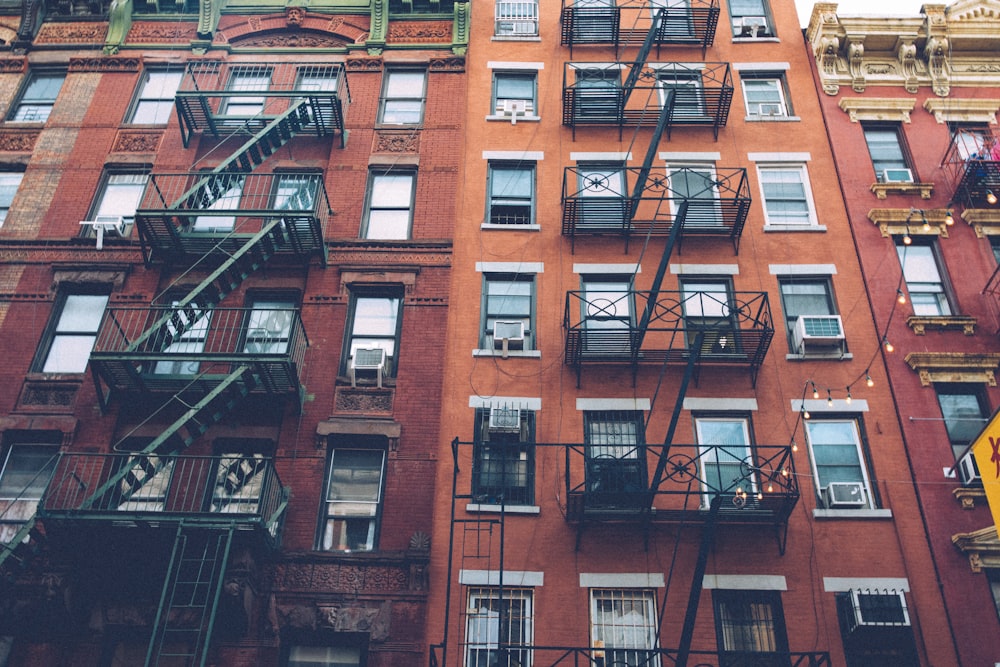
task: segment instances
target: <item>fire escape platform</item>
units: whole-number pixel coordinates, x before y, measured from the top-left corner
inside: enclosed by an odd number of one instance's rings
[[[629,47],[642,45],[652,25],[654,13],[662,9],[662,19],[653,39],[656,46],[674,45],[699,46],[703,49],[713,45],[720,15],[720,8],[717,0],[694,0],[677,7],[663,7],[663,3],[655,3],[648,0],[620,0],[613,6],[604,7],[590,6],[581,6],[573,0],[563,0],[561,15],[561,44],[569,47],[595,45],[613,45],[617,47]]]
[[[951,202],[963,204],[965,208],[977,208],[988,209],[996,206],[997,199],[1000,195],[1000,131],[993,129],[970,129],[962,128],[955,132],[942,160],[942,167],[949,173],[951,181]]]

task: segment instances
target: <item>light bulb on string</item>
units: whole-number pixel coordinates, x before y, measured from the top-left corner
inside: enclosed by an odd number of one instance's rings
[[[804,410],[802,414],[803,418],[804,419],[808,420],[810,417],[811,416],[808,410]]]
[[[998,200],[997,196],[993,192],[993,191],[988,189],[986,192],[986,201],[992,205],[996,204]]]
[[[798,446],[794,438],[791,442],[791,448],[793,452],[797,452],[798,450]],[[783,469],[783,474],[787,475]]]
[[[852,401],[851,389],[850,386],[847,386],[847,392],[845,400],[845,403],[849,405]]]
[[[866,374],[865,381],[867,386],[869,387],[873,387],[875,383],[871,376],[870,375],[869,371],[866,370]]]
[[[833,407],[834,403],[832,396],[831,390],[828,388],[827,404],[829,407]]]
[[[950,209],[948,209],[944,220],[947,226],[952,226],[954,223],[954,218]]]
[[[908,245],[912,244],[912,239],[909,233],[909,228],[907,228],[907,230],[905,234],[902,239],[903,244],[908,246]]]
[[[902,305],[906,303],[906,297],[902,289],[897,289],[897,299],[898,303]]]
[[[816,383],[811,381],[812,386],[813,390],[813,394],[812,394],[814,399],[818,399],[819,398],[819,394],[818,389],[815,384]]]
[[[891,343],[887,338],[883,339],[884,348],[886,352],[890,353],[894,351],[894,347]]]

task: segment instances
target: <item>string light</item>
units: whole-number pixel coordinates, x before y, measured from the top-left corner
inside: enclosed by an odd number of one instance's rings
[[[845,399],[845,403],[849,405],[852,401],[851,389],[849,385],[848,385],[846,389],[847,389],[847,394]]]
[[[996,195],[992,192],[994,191],[988,189],[986,192],[986,201],[992,205],[996,204],[998,200]]]
[[[793,437],[791,444],[791,448],[793,452],[797,452],[798,450],[798,446],[796,442]],[[787,470],[783,469],[782,472],[783,475],[787,476]]]
[[[810,381],[812,385],[813,391],[813,398],[815,399],[819,399],[820,395],[819,394],[818,389],[813,381]]]
[[[886,352],[890,353],[894,351],[894,347],[891,343],[887,338],[884,338],[883,341],[884,348]]]
[[[803,419],[808,420],[811,416],[808,410],[803,409],[802,414]]]
[[[903,237],[902,241],[904,245],[909,245],[912,243],[912,239],[910,235],[909,234],[909,230],[907,227],[907,231],[906,233]]]
[[[946,213],[945,220],[945,224],[948,226],[952,226],[954,223],[954,218],[950,209],[948,209]]]
[[[834,403],[831,392],[831,391],[828,387],[827,392],[828,396],[827,397],[827,404],[829,407],[833,407]]]
[[[902,305],[906,303],[906,297],[904,293],[901,289],[897,289],[897,299],[898,303]]]
[[[865,381],[867,386],[869,387],[873,387],[875,383],[870,374],[868,370],[866,370],[866,374]]]

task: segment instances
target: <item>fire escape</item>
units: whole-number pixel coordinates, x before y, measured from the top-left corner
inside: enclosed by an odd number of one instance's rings
[[[122,579],[148,589],[150,572],[163,572],[145,665],[206,665],[229,558],[237,549],[264,554],[278,547],[289,491],[279,479],[271,457],[242,450],[201,457],[183,454],[194,441],[253,396],[279,410],[290,404],[298,411],[304,392],[301,374],[308,342],[298,309],[275,302],[242,309],[219,306],[253,273],[267,266],[307,270],[314,260],[326,266],[325,225],[331,213],[321,172],[269,172],[261,168],[270,156],[297,136],[347,138],[343,120],[350,100],[343,65],[335,63],[228,63],[212,61],[189,63],[175,100],[184,146],[200,135],[215,142],[234,141],[241,145],[208,172],[152,173],[134,218],[146,265],[202,277],[195,288],[164,303],[144,307],[110,306],[105,313],[89,362],[103,410],[114,402],[172,420],[155,438],[125,454],[62,454],[36,512],[0,555],[25,558],[25,537],[42,535],[55,551],[72,554],[83,544],[93,544],[110,571],[120,567]],[[103,546],[131,542],[142,545],[141,568]]]
[[[571,242],[621,236],[627,252],[629,241],[660,238],[663,248],[651,288],[639,291],[630,280],[566,294],[564,363],[575,368],[579,387],[582,365],[598,364],[630,367],[634,380],[641,364],[683,367],[673,412],[662,445],[648,443],[639,435],[595,443],[539,443],[529,440],[517,406],[489,408],[489,438],[514,438],[514,452],[558,450],[564,474],[559,495],[566,521],[577,528],[577,549],[585,530],[615,523],[641,530],[647,544],[651,528],[665,523],[681,530],[700,528],[699,550],[678,648],[661,648],[659,635],[650,647],[614,653],[595,641],[589,646],[545,646],[486,634],[495,664],[618,665],[755,664],[753,655],[736,656],[692,648],[702,580],[717,526],[745,526],[772,529],[783,554],[788,520],[800,497],[790,446],[760,444],[753,447],[674,442],[687,388],[704,366],[746,367],[753,383],[775,333],[766,293],[741,293],[696,284],[674,292],[661,290],[673,250],[686,239],[706,243],[726,242],[736,253],[751,201],[745,168],[653,170],[659,144],[675,128],[709,128],[715,137],[727,121],[734,88],[728,63],[647,63],[653,47],[673,45],[709,47],[719,18],[717,3],[620,2],[613,8],[565,0],[562,14],[564,46],[610,45],[616,48],[640,43],[638,29],[620,27],[624,9],[639,9],[638,25],[646,25],[634,62],[565,64],[562,123],[575,131],[579,127],[653,128],[641,167],[602,164],[566,167],[563,184],[563,233]],[[490,582],[500,602],[489,614],[497,628],[512,627],[507,617],[515,613],[517,574],[505,572],[504,533],[509,506],[522,505],[534,483],[532,464],[523,456],[494,459],[492,441],[489,461],[476,454],[486,435],[473,442],[453,441],[453,493],[445,637],[431,649],[430,667],[463,664],[463,641],[449,638],[448,632],[472,632],[471,626],[449,624],[456,571],[485,570],[498,573]],[[809,651],[772,654],[763,659],[801,667],[830,666],[827,652]],[[465,514],[464,503],[494,505],[494,514]],[[458,609],[468,608],[458,592]]]

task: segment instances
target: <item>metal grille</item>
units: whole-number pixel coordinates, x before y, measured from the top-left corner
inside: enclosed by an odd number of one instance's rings
[[[530,664],[530,654],[526,647],[532,643],[532,590],[526,589],[470,588],[466,628],[465,667],[522,667]]]
[[[496,11],[495,35],[533,36],[538,34],[538,0],[497,0],[495,5]]]
[[[716,619],[720,642],[720,651],[772,652],[786,650],[778,641],[778,625],[781,621],[781,614],[768,592],[754,591],[717,591]]]
[[[660,664],[655,652],[656,621],[654,595],[652,591],[637,589],[601,589],[592,591],[592,641],[595,649],[594,656],[600,665],[602,657],[605,667],[653,667]]]

